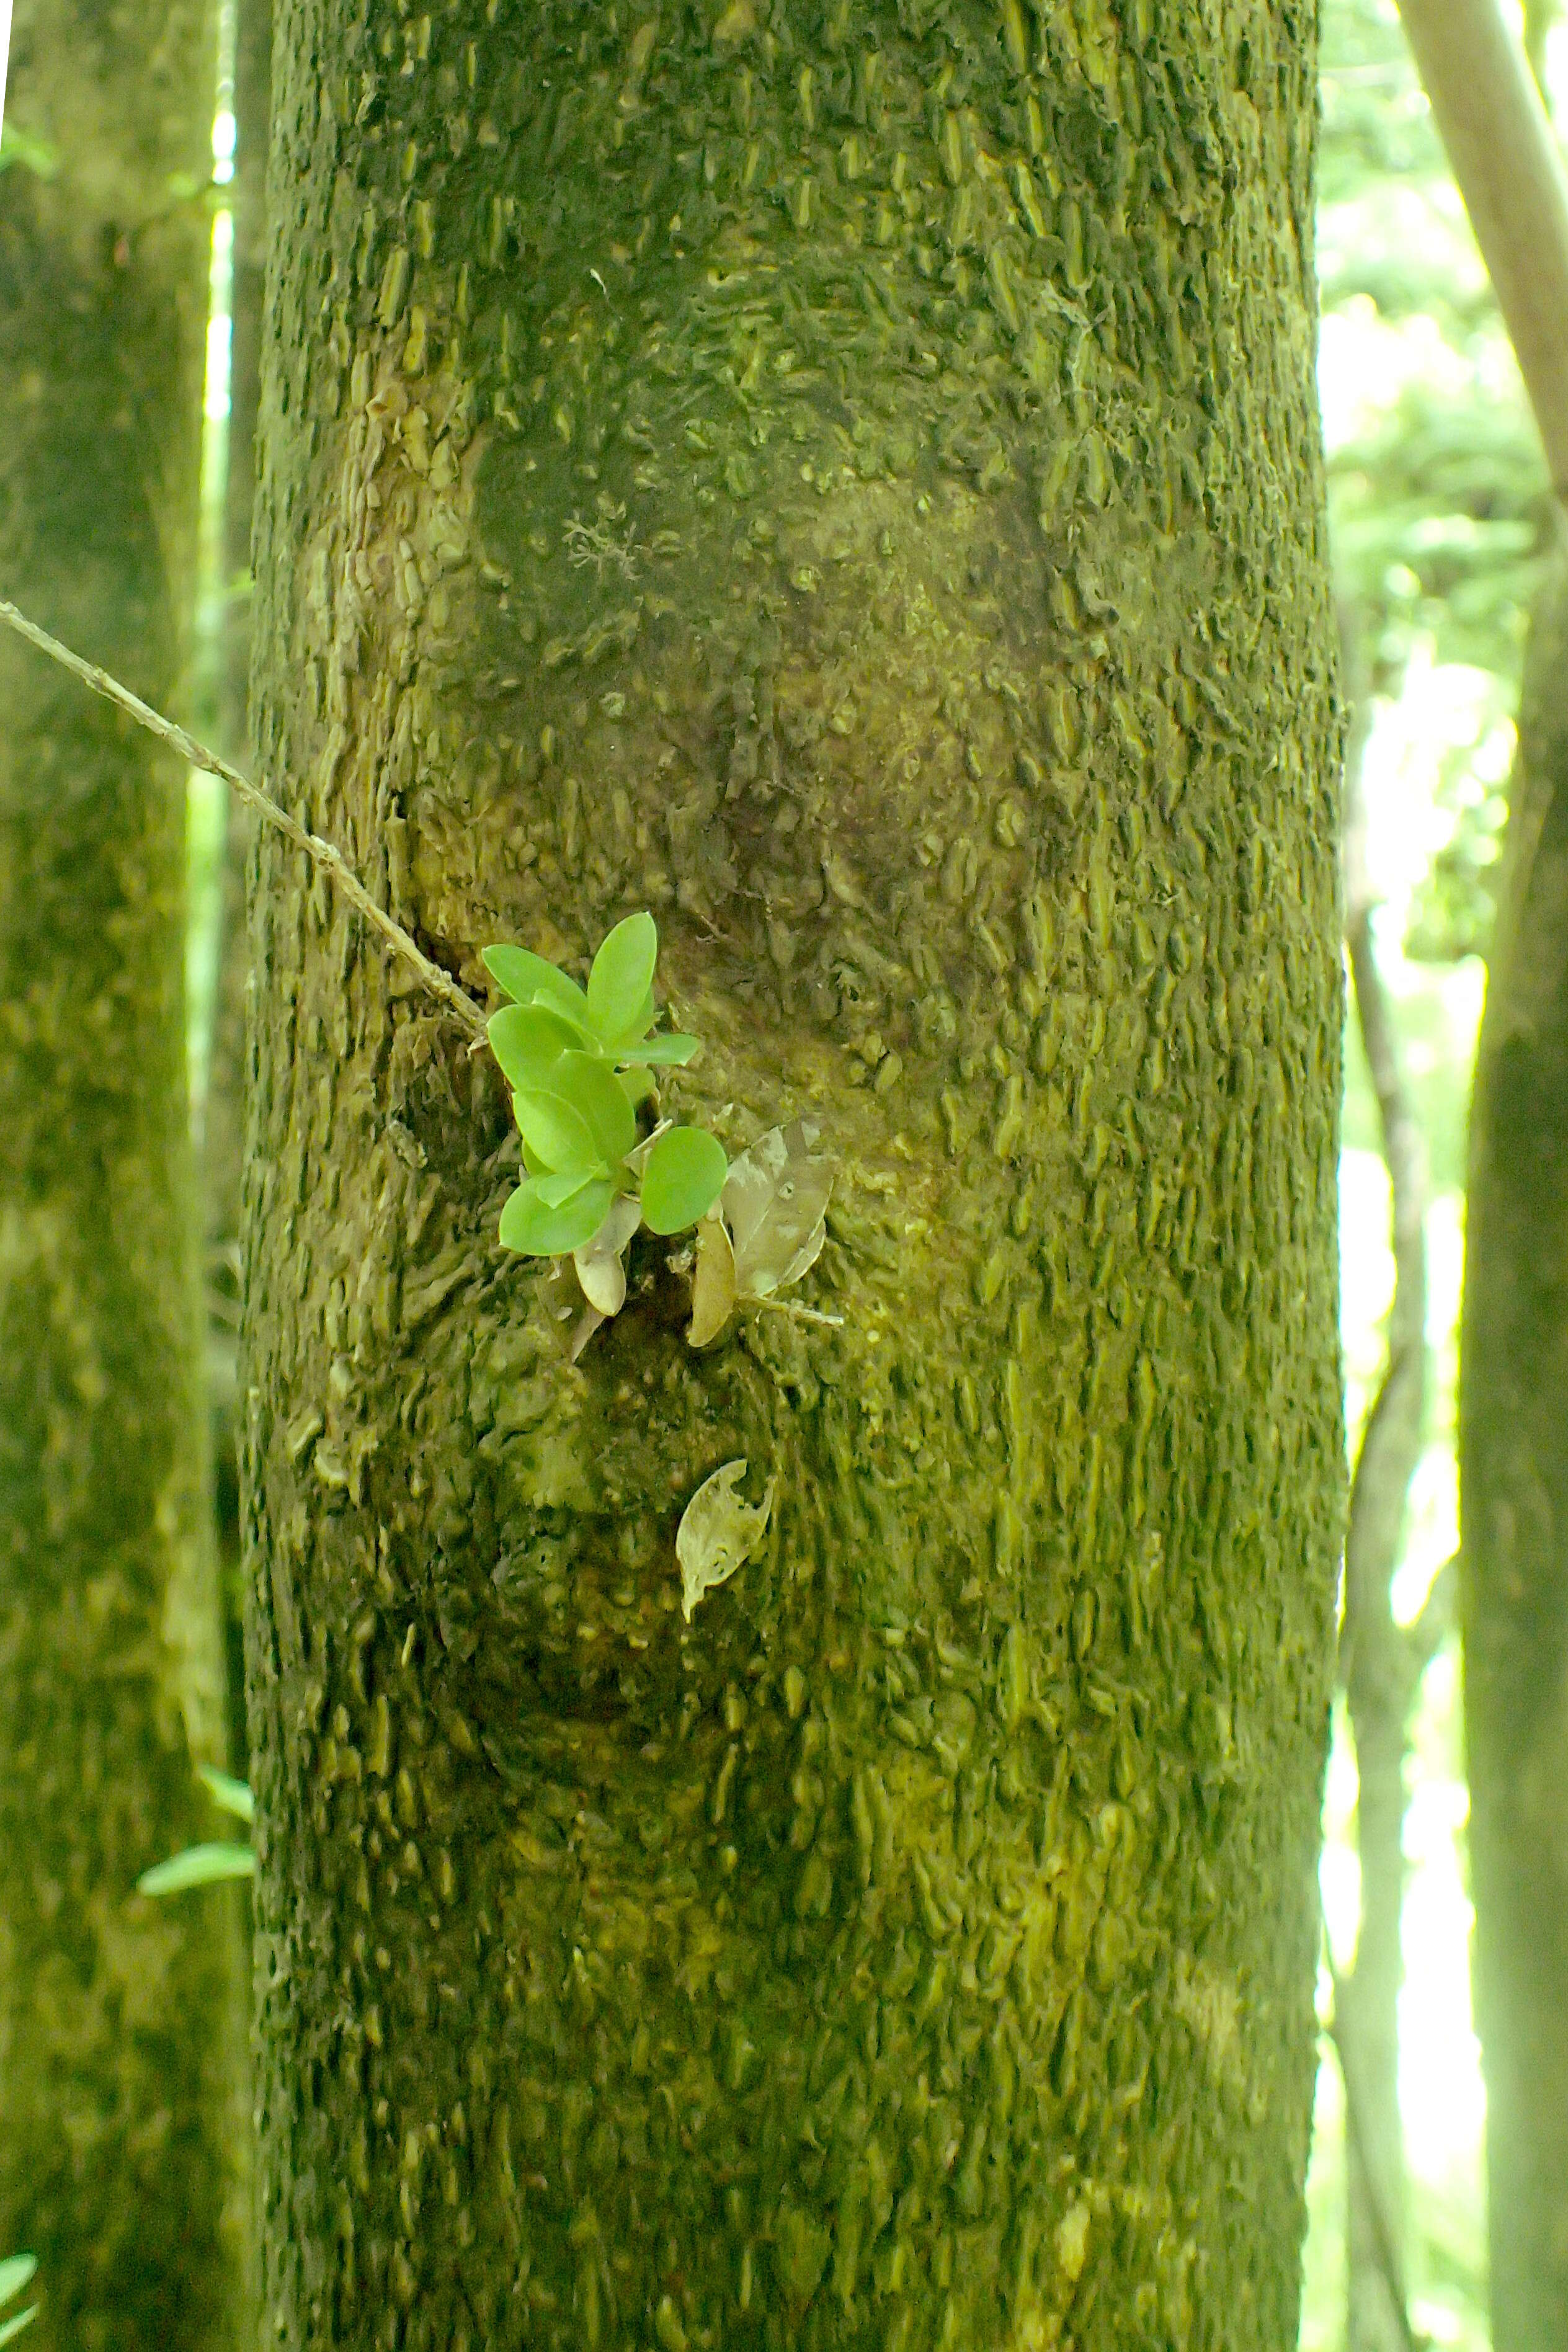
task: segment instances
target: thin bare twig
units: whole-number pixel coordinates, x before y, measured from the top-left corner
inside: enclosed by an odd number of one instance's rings
[[[424,985],[451,1011],[473,1037],[483,1040],[486,1029],[486,1013],[449,975],[423,953],[411,935],[374,901],[337,847],[302,826],[294,816],[229,762],[155,710],[104,670],[89,663],[24,615],[14,604],[0,599],[0,621],[170,747],[193,768],[219,776],[247,803],[330,877],[350,904],[418,974]]]
[[[1394,1011],[1373,946],[1375,891],[1368,866],[1363,768],[1370,730],[1370,695],[1354,614],[1343,614],[1340,631],[1354,719],[1345,764],[1345,936],[1360,1030],[1377,1101],[1390,1183],[1394,1273],[1384,1372],[1363,1429],[1352,1478],[1344,1550],[1344,1606],[1339,1664],[1349,1704],[1360,1778],[1357,1843],[1362,1869],[1361,1918],[1354,1966],[1335,1986],[1337,2039],[1347,2083],[1347,2312],[1352,2339],[1409,2345],[1410,2330],[1400,2278],[1405,2171],[1402,2131],[1391,2050],[1396,2047],[1404,1863],[1401,1834],[1408,1715],[1420,1671],[1415,1648],[1392,1616],[1392,1581],[1403,1548],[1410,1485],[1421,1454],[1428,1375],[1425,1223],[1427,1188],[1424,1140],[1405,1082]]]
[[[1354,2066],[1350,2059],[1341,2019],[1342,1984],[1331,1958],[1329,1966],[1335,2007],[1326,2028],[1337,2053],[1344,2094],[1347,2139],[1359,2162],[1366,2186],[1368,2210],[1374,2252],[1405,2352],[1429,2352],[1430,2338],[1416,2330],[1410,2317],[1405,2287],[1395,2241],[1365,2142]]]

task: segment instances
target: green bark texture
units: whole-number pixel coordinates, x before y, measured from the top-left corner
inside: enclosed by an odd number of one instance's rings
[[[39,2257],[37,2352],[235,2344],[240,2125],[229,2035],[239,1953],[232,1890],[159,1905],[132,1891],[139,1872],[217,1825],[193,1776],[195,1758],[223,1760],[223,1704],[202,1424],[196,1252],[184,1063],[183,773],[142,735],[10,638],[0,651],[0,2246]],[[161,704],[178,698],[183,621],[192,595],[206,275],[205,161],[212,71],[205,10],[178,0],[52,2],[17,11],[8,110],[31,158],[0,175],[0,581],[40,619]]]
[[[1342,1488],[1333,1244],[1340,990],[1336,755],[1313,374],[1311,9],[716,0],[679,7],[284,0],[275,53],[272,273],[258,476],[256,750],[268,785],[339,841],[435,955],[482,994],[481,946],[513,938],[576,967],[616,918],[653,906],[670,992],[708,1052],[668,1097],[740,1147],[778,1120],[813,1118],[837,1171],[827,1249],[800,1296],[841,1328],[753,1313],[700,1357],[684,1340],[689,1291],[664,1244],[635,1243],[628,1306],[571,1362],[571,1279],[502,1255],[494,1235],[518,1162],[498,1076],[269,838],[257,862],[244,1361],[249,1705],[257,1785],[265,2341],[291,2347],[1292,2347],[1314,2043],[1315,1859]],[[777,1495],[764,1549],[683,1623],[673,1537],[697,1484],[737,1456]]]
[[[1543,2352],[1568,2340],[1568,1587],[1562,1573],[1562,1530],[1568,1517],[1568,552],[1563,546],[1534,616],[1524,683],[1501,898],[1479,1045],[1472,1119],[1459,1406],[1462,1604],[1477,2011],[1488,2094],[1489,2224],[1493,2341],[1498,2352]]]

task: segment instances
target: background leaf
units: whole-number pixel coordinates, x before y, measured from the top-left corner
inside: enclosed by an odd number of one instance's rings
[[[20,2254],[0,2261],[0,2304],[10,2300],[26,2285],[37,2271],[37,2258],[29,2254]]]
[[[712,1135],[695,1128],[671,1128],[655,1139],[644,1170],[641,1194],[643,1221],[653,1233],[671,1235],[696,1223],[711,1208],[724,1184],[728,1165],[722,1148]]]
[[[254,1872],[254,1852],[249,1846],[232,1843],[207,1843],[190,1847],[141,1874],[136,1883],[137,1892],[156,1897],[196,1886],[252,1875]]]
[[[658,932],[652,915],[645,911],[626,918],[606,935],[594,960],[587,989],[587,1007],[595,1033],[607,1045],[628,1035],[650,991],[658,955]]]
[[[247,1782],[207,1765],[198,1767],[199,1776],[214,1800],[222,1811],[248,1823],[254,1820],[254,1801],[250,1787]],[[0,2271],[0,2283],[5,2274]]]

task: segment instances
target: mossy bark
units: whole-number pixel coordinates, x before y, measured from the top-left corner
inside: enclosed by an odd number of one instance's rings
[[[700,1357],[683,1339],[689,1293],[664,1244],[635,1244],[630,1302],[572,1364],[559,1284],[495,1244],[516,1152],[496,1075],[270,840],[257,859],[245,1344],[267,2340],[281,2347],[1237,2347],[1291,2346],[1315,2038],[1316,1845],[1342,1489],[1333,1218],[1340,1019],[1336,756],[1313,370],[1311,12],[884,5],[394,8],[289,0],[279,14],[258,554],[257,751],[269,785],[340,841],[433,953],[482,990],[481,946],[510,937],[578,966],[610,921],[651,904],[682,1020],[709,1047],[670,1097],[739,1145],[792,1115],[815,1118],[837,1171],[829,1244],[802,1296],[841,1328],[755,1314]],[[766,1549],[682,1624],[673,1532],[698,1482],[739,1455],[778,1491]]]
[[[202,1424],[195,1221],[188,1145],[184,986],[184,776],[142,737],[9,637],[0,654],[0,2246],[39,2257],[38,2352],[161,2344],[206,2352],[236,2342],[239,2118],[225,2024],[239,1986],[233,1890],[161,1906],[133,1893],[142,1869],[215,1829],[193,1762],[223,1756],[223,1705]],[[192,595],[206,277],[205,163],[212,75],[205,10],[173,0],[126,10],[87,1],[17,9],[7,110],[34,159],[0,175],[0,578],[34,614],[162,704],[178,698],[182,623]]]
[[[1499,918],[1479,1045],[1472,1118],[1459,1405],[1462,1606],[1477,2013],[1488,2092],[1489,2221],[1492,2332],[1497,2352],[1544,2352],[1568,2339],[1568,1590],[1563,1578],[1561,1533],[1568,1510],[1568,1446],[1564,1236],[1568,1212],[1568,551],[1562,545],[1534,616],[1526,668]]]

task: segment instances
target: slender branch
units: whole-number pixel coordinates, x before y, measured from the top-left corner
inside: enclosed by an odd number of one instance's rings
[[[1427,1183],[1424,1139],[1406,1089],[1387,991],[1377,966],[1373,940],[1374,889],[1367,865],[1363,769],[1371,700],[1361,669],[1360,639],[1351,616],[1342,615],[1341,637],[1353,693],[1354,717],[1345,771],[1345,937],[1358,1022],[1378,1105],[1391,1193],[1394,1289],[1389,1314],[1385,1369],[1363,1431],[1352,1484],[1345,1549],[1345,1603],[1341,1666],[1355,1717],[1366,1704],[1407,1709],[1416,1679],[1393,1641],[1388,1591],[1400,1552],[1410,1485],[1420,1457],[1430,1358],[1426,1333],[1427,1280],[1425,1235]],[[1391,1672],[1404,1686],[1388,1687]]]
[[[1439,1570],[1415,1619],[1404,1630],[1413,1689],[1455,1626],[1457,1612],[1458,1554],[1453,1554]]]
[[[426,989],[442,1001],[477,1040],[486,1036],[486,1013],[449,975],[423,953],[411,935],[374,901],[337,847],[302,826],[294,816],[228,761],[149,706],[103,669],[89,662],[26,617],[14,604],[0,599],[0,621],[170,747],[193,768],[219,776],[247,803],[330,877],[350,904],[416,972]]]
[[[1518,40],[1504,21],[1497,0],[1398,0],[1405,29],[1507,327],[1546,452],[1552,484],[1560,497],[1568,497],[1568,180],[1541,98]]]
[[[1347,2051],[1347,2039],[1341,2020],[1342,1980],[1331,1959],[1329,1964],[1335,2005],[1326,2029],[1337,2053],[1344,2094],[1347,2143],[1358,2160],[1366,2189],[1368,2210],[1374,2253],[1405,2352],[1428,2352],[1430,2339],[1417,2332],[1409,2315],[1406,2291],[1394,2234],[1363,2135],[1356,2071]]]
[[[1348,2314],[1351,2336],[1383,2344],[1390,2340],[1384,2308],[1391,2304],[1403,2343],[1411,2341],[1402,2279],[1405,2165],[1395,2063],[1404,1865],[1400,1831],[1407,1717],[1418,1675],[1413,1646],[1393,1620],[1390,1588],[1403,1546],[1410,1484],[1420,1456],[1428,1372],[1425,1221],[1427,1192],[1423,1139],[1405,1086],[1393,1010],[1376,960],[1373,931],[1376,894],[1369,866],[1363,781],[1372,709],[1361,634],[1348,612],[1340,621],[1346,684],[1354,715],[1345,772],[1345,937],[1359,1025],[1374,1088],[1390,1182],[1394,1275],[1384,1371],[1357,1452],[1345,1539],[1344,1606],[1340,1657],[1361,1778],[1357,1841],[1362,1870],[1361,1917],[1354,1968],[1335,1985],[1335,2023],[1347,2097]]]

